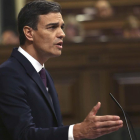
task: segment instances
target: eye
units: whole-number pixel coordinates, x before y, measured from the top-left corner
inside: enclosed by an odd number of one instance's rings
[[[64,25],[62,25],[61,27],[62,31],[64,29]]]
[[[57,27],[55,26],[50,26],[49,29],[55,29]]]
[[[62,31],[64,28],[64,26],[61,26]]]

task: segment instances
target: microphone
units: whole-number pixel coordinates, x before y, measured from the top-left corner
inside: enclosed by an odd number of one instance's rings
[[[125,112],[121,106],[111,93],[110,94],[110,95],[117,105],[119,106],[123,113],[127,127],[128,132],[129,134],[130,140],[132,140],[132,138],[129,127],[125,113]]]

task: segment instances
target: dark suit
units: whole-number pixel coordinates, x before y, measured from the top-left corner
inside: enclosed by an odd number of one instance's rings
[[[48,93],[39,75],[34,68],[30,62],[19,52],[18,53],[17,48],[13,50],[10,58],[0,66],[0,140],[68,140],[68,130],[69,126],[63,126],[62,123],[60,109],[57,94],[52,80],[48,72],[46,71],[47,79],[47,83],[49,90],[49,92],[52,96],[53,106]]]

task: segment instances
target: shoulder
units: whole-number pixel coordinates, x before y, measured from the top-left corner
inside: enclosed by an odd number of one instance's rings
[[[18,68],[16,63],[12,63],[11,60],[8,60],[1,65],[0,66],[0,86],[1,84],[0,89],[0,96],[5,95],[13,95],[15,96],[16,94],[21,95],[25,95],[25,93],[26,89],[27,89],[25,85],[26,85],[26,82],[23,77],[23,74],[21,74],[19,69]]]
[[[3,84],[8,85],[12,85],[16,84],[15,85],[19,83],[20,80],[20,83],[23,82],[21,75],[22,75],[21,69],[24,69],[22,68],[21,68],[20,64],[17,63],[15,59],[11,58],[12,59],[9,59],[2,64],[0,66],[0,82],[3,86]]]
[[[4,75],[8,75],[12,74],[12,75],[16,74],[16,75],[24,68],[22,66],[15,58],[11,57],[9,59],[0,65],[0,76]]]

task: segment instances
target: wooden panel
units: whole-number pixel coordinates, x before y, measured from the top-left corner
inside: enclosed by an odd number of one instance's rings
[[[47,67],[51,67],[51,69],[56,67],[60,67],[60,68],[64,66],[65,68],[72,67],[95,67],[96,65],[96,68],[103,67],[126,67],[134,65],[132,66],[135,67],[140,67],[139,62],[140,56],[139,54],[140,50],[139,46],[139,42],[115,42],[101,43],[87,42],[89,41],[77,44],[72,43],[68,44],[64,44],[64,48],[62,54],[62,56],[56,59],[54,58],[48,61],[47,63]]]
[[[140,96],[140,73],[123,73],[125,74],[121,73],[123,74],[116,74],[115,77],[118,82],[119,85],[119,89],[120,93],[119,94],[120,98],[120,102],[124,107],[126,111],[131,112],[140,112],[140,104],[139,100]]]
[[[100,21],[94,20],[82,22],[83,28],[86,30],[96,30],[100,29],[98,30],[109,29],[122,28],[124,26],[125,20],[126,19],[112,20],[114,19],[110,20],[103,20],[105,21],[101,20]]]
[[[128,83],[120,84],[116,78],[115,80],[115,74],[122,73],[124,74],[129,73],[138,73],[140,70],[140,48],[140,44],[139,40],[124,40],[118,41],[118,40],[107,42],[96,42],[93,40],[88,40],[88,39],[81,43],[75,43],[65,42],[63,51],[61,56],[57,58],[53,58],[46,62],[45,66],[52,76],[57,90],[63,116],[64,124],[71,124],[82,121],[97,102],[101,100],[102,106],[99,111],[98,115],[115,114],[120,114],[120,110],[113,102],[109,96],[110,91],[121,103],[123,107],[131,113],[131,117],[135,124],[135,125],[140,126],[140,121],[136,118],[140,117],[138,113],[139,111],[139,89],[140,91],[139,83],[130,85],[129,87]],[[0,64],[4,61],[9,57],[12,50],[13,46],[0,46]],[[133,92],[135,92],[133,101],[130,102]],[[128,98],[125,97],[128,96]]]
[[[118,94],[117,98],[121,105],[127,113],[129,115],[130,119],[132,122],[134,126],[139,126],[140,124],[139,118],[140,116],[140,104],[139,100],[140,96],[140,73],[120,73],[122,74],[116,73],[114,79],[117,81],[118,85]],[[119,113],[117,114],[121,114],[121,116],[123,116],[122,112],[119,108],[118,106],[118,109],[115,111]],[[116,107],[117,109],[117,106]]]
[[[12,50],[14,47],[15,46],[4,46],[0,45],[0,64],[5,61],[10,57]]]

